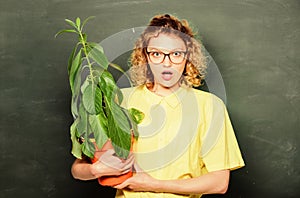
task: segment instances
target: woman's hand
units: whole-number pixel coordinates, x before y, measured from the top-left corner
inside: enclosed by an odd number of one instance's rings
[[[116,186],[113,188],[122,189],[126,188],[133,191],[155,191],[155,187],[158,181],[158,180],[155,179],[148,174],[144,172],[135,164],[134,166],[136,170],[136,174],[132,177],[128,179],[122,183]]]
[[[113,149],[109,149],[101,156],[99,160],[91,165],[91,173],[96,177],[98,177],[110,175],[119,175],[124,174],[130,171],[132,167],[134,162],[134,158],[133,154],[129,154],[128,158],[125,160],[120,159],[120,158],[115,155],[115,151]]]
[[[120,184],[113,187],[120,189],[126,189],[134,191],[160,192],[176,194],[183,194],[187,195],[194,194],[224,194],[227,190],[228,185],[229,181],[229,170],[221,170],[207,173],[207,174],[198,177],[186,179],[164,180],[159,180],[152,177],[146,173],[141,171],[137,171],[137,173],[132,177]],[[136,168],[136,163],[134,167]]]

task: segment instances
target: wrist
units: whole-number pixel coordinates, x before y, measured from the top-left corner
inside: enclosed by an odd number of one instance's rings
[[[162,180],[154,179],[153,180],[151,183],[148,184],[151,186],[149,186],[151,190],[151,191],[156,192],[162,192],[162,187],[163,183]]]
[[[90,173],[95,179],[102,176],[102,175],[98,169],[100,169],[96,166],[94,165],[96,164],[90,164],[89,167],[89,171]]]

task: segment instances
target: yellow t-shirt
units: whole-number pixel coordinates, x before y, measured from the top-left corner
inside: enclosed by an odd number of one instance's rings
[[[140,136],[133,149],[135,154],[136,161],[140,167],[154,178],[163,180],[178,179],[182,179],[198,177],[208,172],[226,169],[234,170],[245,165],[225,106],[223,102],[213,94],[191,88],[180,88],[175,92],[165,97],[159,96],[150,91],[144,86],[138,87],[121,89],[124,95],[123,106],[127,108],[133,107],[140,110],[145,113],[145,117],[138,127]],[[118,190],[116,198],[153,198],[157,197],[164,198],[195,197],[199,197],[202,195],[182,195],[167,193],[137,192],[132,192],[124,190]]]

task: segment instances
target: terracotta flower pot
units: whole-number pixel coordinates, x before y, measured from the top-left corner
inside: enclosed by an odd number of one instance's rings
[[[103,176],[99,178],[98,179],[99,184],[103,186],[114,186],[119,184],[123,182],[127,179],[131,177],[133,174],[132,168],[131,167],[130,171],[124,174],[116,176]],[[92,163],[93,163],[97,162],[104,153],[109,149],[113,149],[112,143],[109,139],[104,145],[101,150],[96,151],[92,160],[91,158]]]

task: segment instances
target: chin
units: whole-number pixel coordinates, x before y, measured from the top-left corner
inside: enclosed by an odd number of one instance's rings
[[[160,81],[158,81],[159,85],[162,87],[167,88],[169,89],[177,86],[179,82],[179,78],[178,80],[176,79],[171,79],[167,81],[168,80],[160,79]]]
[[[175,87],[177,83],[162,83],[161,86],[162,86],[169,89]]]

